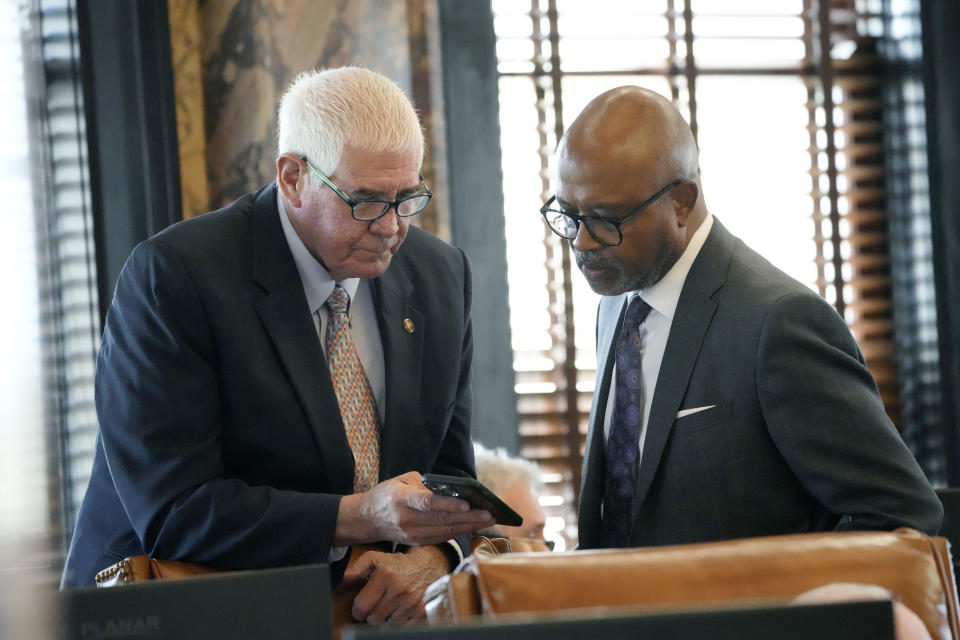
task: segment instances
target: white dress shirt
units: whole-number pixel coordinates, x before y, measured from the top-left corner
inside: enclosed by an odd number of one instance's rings
[[[662,279],[648,288],[630,293],[626,299],[627,303],[634,295],[638,295],[652,308],[640,329],[642,344],[642,369],[643,415],[639,433],[639,454],[642,459],[646,431],[654,393],[670,329],[685,280],[712,227],[713,217],[709,213],[692,237],[682,255]],[[604,442],[609,435],[610,422],[615,401],[616,377],[616,367],[613,368],[604,417]]]

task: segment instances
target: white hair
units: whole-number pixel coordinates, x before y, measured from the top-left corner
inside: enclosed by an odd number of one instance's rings
[[[540,477],[541,471],[537,465],[525,459],[510,456],[503,447],[492,450],[474,441],[474,451],[478,480],[494,493],[500,495],[506,492],[515,484],[519,482],[527,484],[535,496],[543,491],[543,486]]]
[[[417,113],[409,98],[393,81],[378,73],[360,67],[342,67],[333,69],[304,71],[296,78],[281,98],[278,114],[278,154],[289,152],[306,157],[320,171],[329,176],[337,170],[344,147],[348,145],[372,152],[414,152],[422,162],[424,143],[423,134]]]

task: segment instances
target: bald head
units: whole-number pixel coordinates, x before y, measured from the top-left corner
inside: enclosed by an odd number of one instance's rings
[[[606,92],[591,101],[566,131],[558,147],[560,164],[576,165],[570,169],[583,170],[582,161],[589,159],[591,165],[602,171],[622,174],[624,179],[635,179],[638,174],[651,176],[654,183],[665,183],[677,178],[696,180],[699,174],[696,144],[689,126],[670,101],[656,93],[637,86],[624,86]]]
[[[646,288],[658,282],[677,261],[708,214],[701,194],[696,145],[689,127],[668,99],[640,87],[628,86],[607,91],[591,101],[569,127],[558,145],[556,170],[556,208],[552,224],[575,225],[575,236],[567,235],[579,266],[594,292],[609,296]]]

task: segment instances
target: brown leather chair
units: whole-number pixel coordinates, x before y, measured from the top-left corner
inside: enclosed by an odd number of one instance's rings
[[[875,584],[888,589],[894,597],[918,614],[934,640],[960,640],[957,595],[947,540],[902,528],[894,532],[818,533],[660,547],[556,553],[505,553],[496,549],[480,549],[454,573],[432,584],[427,593],[427,610],[431,620],[465,621],[475,616],[495,616],[517,613],[537,613],[595,607],[624,607],[632,610],[690,608],[789,602],[796,596],[818,586],[836,582]]]

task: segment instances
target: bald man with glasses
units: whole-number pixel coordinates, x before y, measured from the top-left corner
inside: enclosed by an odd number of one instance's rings
[[[707,209],[699,178],[697,149],[690,129],[668,99],[638,87],[620,87],[594,98],[564,134],[557,150],[556,194],[540,210],[551,230],[568,241],[582,273],[593,290],[602,295],[597,319],[597,376],[587,438],[579,510],[580,548],[663,545],[826,530],[889,529],[905,526],[936,534],[943,510],[928,481],[885,412],[875,384],[846,325],[830,304],[774,267],[733,235]],[[757,223],[775,225],[776,203],[771,203],[770,219]]]

